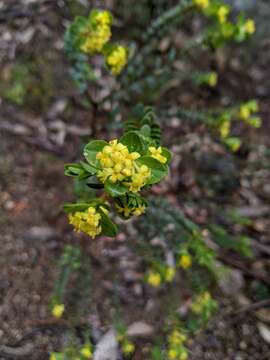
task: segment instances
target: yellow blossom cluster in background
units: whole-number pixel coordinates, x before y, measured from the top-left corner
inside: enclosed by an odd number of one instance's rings
[[[194,4],[198,7],[203,10],[207,9],[209,7],[210,1],[208,0],[194,0]]]
[[[168,348],[167,352],[168,358],[170,360],[187,360],[188,358],[188,352],[184,345],[184,343],[187,339],[185,335],[178,330],[176,329],[172,331],[172,332],[168,337]]]
[[[89,54],[93,54],[97,52],[101,52],[105,44],[110,40],[111,36],[111,31],[112,15],[107,11],[98,11],[90,15],[90,25],[88,30],[83,34],[84,40],[80,48],[84,52]]]
[[[241,105],[239,111],[239,115],[240,119],[247,123],[247,124],[256,128],[259,128],[261,125],[261,118],[257,116],[254,116],[253,114],[258,112],[258,104],[256,100],[252,100]]]
[[[52,315],[56,318],[61,318],[64,312],[65,308],[64,304],[55,304],[52,309]]]
[[[136,161],[141,155],[137,152],[132,152],[130,153],[127,147],[116,140],[113,140],[108,143],[110,144],[105,146],[101,152],[97,153],[96,159],[99,160],[102,169],[98,171],[97,176],[103,184],[107,179],[113,183],[119,182],[123,182],[125,186],[127,186],[131,192],[136,192],[140,191],[143,186],[145,186],[147,179],[150,177],[151,173],[150,169],[145,165],[139,165]]]
[[[124,47],[120,45],[119,45],[112,47],[112,50],[105,54],[106,63],[113,75],[118,75],[122,70],[124,68],[128,61],[128,50]]]
[[[96,210],[94,207],[89,207],[87,210],[83,211],[78,211],[72,214],[69,214],[69,220],[70,224],[74,226],[75,230],[79,232],[83,232],[94,238],[99,234],[101,233],[102,229],[100,225],[101,216]]]
[[[207,291],[203,293],[199,295],[198,295],[191,305],[191,311],[197,315],[200,315],[208,305],[212,298],[209,292]]]
[[[230,7],[226,5],[222,5],[218,8],[217,12],[217,16],[220,23],[222,24],[226,22],[229,14],[230,12]]]
[[[256,29],[255,23],[252,19],[248,19],[245,23],[244,25],[246,33],[247,33],[251,35],[255,33]]]
[[[80,355],[85,359],[91,359],[93,354],[92,349],[92,348],[91,344],[85,344],[80,350]]]
[[[179,262],[178,262],[180,267],[184,269],[188,269],[192,264],[192,260],[191,256],[187,253],[182,253],[184,254],[181,254],[179,258]]]

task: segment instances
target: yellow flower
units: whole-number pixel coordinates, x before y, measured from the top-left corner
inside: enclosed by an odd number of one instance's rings
[[[168,340],[171,345],[182,345],[186,340],[187,339],[185,335],[181,334],[178,330],[174,330],[169,337]]]
[[[211,87],[215,87],[217,84],[218,80],[218,76],[216,72],[213,72],[209,73],[208,77],[207,81],[208,79],[208,85]]]
[[[75,212],[74,214],[69,214],[69,221],[71,225],[73,225],[77,232],[83,232],[90,236],[90,237],[94,238],[99,234],[101,233],[102,229],[100,225],[100,222],[101,216],[96,210],[94,207],[90,207],[87,209],[88,210]]]
[[[223,139],[227,138],[230,133],[231,128],[231,124],[230,121],[225,121],[220,125],[219,130],[219,132],[222,139]]]
[[[254,21],[252,19],[248,19],[245,23],[245,25],[244,23],[246,33],[250,34],[251,35],[256,31],[256,27]]]
[[[151,146],[150,148],[149,146],[149,150],[151,154],[151,158],[152,157],[159,161],[160,163],[165,164],[167,162],[167,158],[166,157],[162,155],[162,148],[160,147],[156,148]]]
[[[184,269],[185,269],[189,268],[192,264],[192,260],[190,255],[186,254],[182,254],[180,257],[179,262],[179,266],[183,268]]]
[[[168,354],[168,358],[171,360],[176,360],[178,356],[178,351],[176,349],[172,348],[170,350],[169,348]]]
[[[196,298],[191,305],[191,309],[194,313],[198,315],[202,313],[203,310],[208,303],[211,299],[211,296],[209,292],[204,292],[196,297]]]
[[[133,215],[138,216],[139,216],[144,213],[145,213],[146,206],[144,205],[140,205],[142,206],[139,206],[136,208],[135,209],[133,212]]]
[[[133,353],[135,349],[135,347],[133,343],[127,340],[123,343],[122,348],[122,350],[125,355],[128,355]]]
[[[61,318],[64,312],[65,308],[64,304],[56,304],[55,306],[54,304],[52,311],[52,315],[57,318]]]
[[[120,46],[117,46],[111,51],[106,54],[106,63],[110,69],[113,75],[117,75],[120,73],[127,63],[128,59],[128,52],[126,48],[122,46],[118,45]]]
[[[225,23],[227,19],[228,15],[230,11],[229,7],[224,5],[223,5],[221,6],[220,6],[217,12],[218,19],[221,24]]]
[[[90,345],[85,345],[81,348],[80,353],[84,358],[89,359],[92,357],[92,350]]]
[[[200,9],[204,10],[208,8],[210,3],[210,1],[208,0],[194,0],[194,4],[200,8]]]
[[[109,144],[104,147],[102,151],[97,154],[96,159],[99,160],[102,170],[98,171],[97,176],[103,184],[107,179],[114,183],[118,181],[122,181],[127,178],[131,177],[135,172],[135,160],[139,158],[140,154],[136,152],[129,153],[128,148],[122,144],[117,142],[117,140],[113,140],[109,142]]]
[[[140,191],[143,186],[145,186],[146,183],[151,174],[151,170],[145,165],[139,166],[135,164],[134,165],[134,166],[136,173],[133,174],[131,180],[131,182],[126,184],[129,186],[129,191],[136,193],[136,192]]]
[[[158,272],[150,271],[148,274],[147,279],[147,283],[152,286],[155,287],[156,287],[160,286],[161,282],[161,277],[159,273]]]
[[[80,47],[82,51],[91,54],[101,51],[106,43],[110,40],[111,34],[111,25],[112,17],[110,13],[106,11],[100,11],[92,16],[90,14],[90,25],[88,30],[81,34],[84,36],[84,41]]]
[[[188,353],[186,349],[185,348],[181,348],[181,352],[178,358],[178,360],[187,360],[188,358]]]
[[[112,16],[110,12],[106,11],[99,11],[95,17],[96,22],[102,26],[110,26],[112,21]]]
[[[50,356],[50,360],[56,360],[56,356],[53,352]]]
[[[248,104],[244,104],[242,105],[241,106],[239,112],[239,117],[244,120],[246,120],[250,117],[251,113],[249,106],[246,105]]]
[[[175,268],[173,267],[167,267],[165,271],[165,281],[168,282],[172,282],[173,278],[174,280],[175,274]]]

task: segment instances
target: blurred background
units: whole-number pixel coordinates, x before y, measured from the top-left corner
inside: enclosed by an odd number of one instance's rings
[[[227,269],[227,275],[214,284],[207,274],[206,278],[220,304],[220,309],[209,325],[189,341],[190,359],[237,360],[268,360],[270,355],[270,259],[270,217],[270,126],[269,122],[270,68],[270,1],[230,0],[233,14],[243,11],[255,20],[257,31],[249,41],[212,51],[197,52],[192,48],[180,56],[181,51],[205,24],[199,16],[189,17],[180,25],[176,24],[156,36],[153,51],[143,44],[143,35],[151,22],[179,2],[174,0],[113,0],[101,1],[79,0],[0,0],[0,223],[1,227],[0,284],[0,359],[49,359],[49,352],[66,345],[69,328],[66,320],[54,320],[47,308],[59,273],[59,260],[65,245],[79,243],[91,261],[82,271],[81,283],[72,277],[67,292],[70,302],[70,320],[80,337],[80,327],[76,319],[83,319],[84,326],[90,326],[97,337],[111,326],[116,308],[120,308],[127,327],[139,322],[140,344],[132,359],[147,359],[147,349],[163,327],[161,317],[171,306],[184,315],[190,296],[186,275],[179,275],[174,288],[159,291],[144,287],[141,282],[145,267],[139,252],[134,251],[132,246],[141,237],[150,243],[158,237],[176,239],[182,231],[177,228],[170,232],[179,212],[197,225],[208,238],[210,229],[215,236],[208,245],[217,252],[218,262]],[[121,232],[115,239],[103,238],[94,241],[74,234],[62,211],[62,203],[75,199],[73,193],[85,190],[74,186],[63,174],[64,163],[78,161],[84,144],[92,138],[114,139],[121,129],[121,121],[128,116],[133,106],[140,102],[153,106],[162,129],[164,144],[170,148],[174,155],[170,174],[166,180],[151,190],[152,209],[143,219],[121,224]],[[91,60],[92,71],[87,85],[80,79],[81,69],[73,71],[64,50],[64,32],[76,15],[87,15],[93,7],[108,9],[114,14],[114,37],[130,45],[133,52],[141,53],[142,58],[128,72],[128,80],[121,78],[122,84],[129,80],[128,91],[121,90],[115,79],[101,68],[101,61],[98,57]],[[232,131],[243,141],[241,147],[236,153],[225,147],[206,125],[197,109],[218,109],[250,100],[257,98],[262,125],[258,130],[238,123]],[[196,86],[184,75],[209,69],[218,73],[217,87]],[[196,281],[203,281],[203,273],[197,273]],[[176,210],[171,214],[168,209],[170,205]]]

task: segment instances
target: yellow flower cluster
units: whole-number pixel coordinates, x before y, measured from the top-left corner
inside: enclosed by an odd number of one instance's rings
[[[162,281],[161,275],[158,272],[154,271],[150,270],[147,276],[147,283],[152,286],[155,287],[161,286],[160,285]]]
[[[257,116],[251,116],[258,111],[258,105],[256,101],[255,100],[251,100],[251,101],[241,105],[239,111],[239,115],[240,119],[241,119],[249,125],[255,127],[255,128],[259,128],[261,125],[261,118]]]
[[[222,139],[223,139],[227,138],[230,133],[231,127],[231,123],[229,120],[227,121],[222,122],[219,128],[219,132]]]
[[[87,344],[83,346],[80,351],[81,356],[85,359],[91,359],[93,354],[92,352],[92,348],[91,345]]]
[[[122,70],[127,63],[128,59],[128,52],[126,48],[122,46],[119,45],[115,47],[111,51],[106,54],[106,63],[110,69],[113,75],[118,75]]]
[[[208,74],[208,76],[207,81],[209,86],[211,87],[215,87],[217,84],[218,80],[218,76],[216,72],[212,72]]]
[[[188,254],[182,254],[181,256],[180,254],[179,262],[179,266],[184,269],[185,269],[189,268],[192,264],[192,260],[190,255]]]
[[[227,21],[228,16],[230,12],[230,10],[229,6],[223,5],[222,5],[218,8],[217,12],[217,16],[220,23],[223,24]]]
[[[165,164],[167,162],[167,158],[166,157],[162,155],[162,148],[160,147],[156,148],[152,146],[151,147],[150,145],[149,150],[151,154],[151,158],[152,157],[159,161],[160,163]]]
[[[200,8],[200,9],[204,10],[208,8],[210,4],[210,1],[208,0],[194,0],[194,4]]]
[[[171,266],[170,266],[165,269],[165,273],[164,278],[166,282],[172,282],[175,276],[175,268]]]
[[[135,348],[134,344],[130,341],[129,340],[125,339],[122,344],[121,347],[124,354],[125,355],[129,355],[133,353],[135,349]]]
[[[122,214],[123,216],[127,218],[131,216],[139,216],[145,212],[146,207],[145,205],[137,206],[139,207],[130,208],[127,206],[121,206],[117,204],[116,205],[116,206],[118,213]]]
[[[176,274],[175,268],[171,266],[167,266],[164,270],[160,272],[153,270],[151,270],[148,272],[146,280],[148,284],[154,287],[159,287],[163,281],[166,282],[172,282],[175,276],[175,272]]]
[[[53,306],[52,311],[52,315],[56,318],[61,318],[64,312],[65,308],[64,304],[57,304]]]
[[[256,29],[256,27],[254,21],[252,19],[248,19],[245,23],[244,26],[246,34],[247,33],[251,35],[255,33]]]
[[[74,214],[69,214],[69,220],[70,224],[74,226],[75,230],[79,232],[83,232],[94,238],[99,234],[101,233],[102,229],[100,225],[101,216],[96,210],[94,207],[90,207],[87,209],[88,210],[75,212]]]
[[[182,334],[179,330],[175,330],[169,335],[168,340],[169,345],[168,354],[168,358],[171,360],[185,360],[188,358],[188,354],[187,350],[183,345],[187,338],[184,334]]]
[[[207,291],[203,293],[197,296],[197,297],[193,302],[191,305],[191,309],[195,314],[199,315],[203,312],[205,308],[212,299],[212,298],[209,292],[207,292]]]
[[[111,36],[111,26],[112,18],[111,14],[107,11],[98,11],[96,15],[91,18],[90,14],[90,20],[91,22],[89,30],[84,34],[85,38],[83,43],[80,48],[84,52],[90,54],[96,53],[101,51],[106,43],[110,40]]]
[[[146,184],[147,179],[150,177],[151,173],[150,169],[145,165],[138,165],[135,160],[139,158],[140,154],[136,152],[129,152],[128,148],[124,145],[116,141],[118,140],[113,140],[108,143],[110,144],[105,146],[101,152],[97,153],[96,159],[99,160],[102,170],[98,170],[97,176],[103,184],[107,180],[111,181],[112,183],[116,183],[117,181],[122,182],[128,187],[129,191],[134,192],[140,191],[142,187]]]

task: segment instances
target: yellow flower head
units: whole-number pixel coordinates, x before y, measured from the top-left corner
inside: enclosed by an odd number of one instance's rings
[[[110,40],[111,34],[111,26],[112,18],[111,14],[107,11],[97,11],[90,14],[89,22],[90,21],[89,27],[86,31],[81,34],[84,36],[84,40],[81,46],[81,50],[86,53],[91,54],[101,51],[106,43]]]
[[[249,106],[246,104],[242,104],[244,105],[241,105],[239,112],[239,117],[244,120],[246,120],[250,117],[251,113]]]
[[[139,165],[134,164],[134,168],[136,172],[132,175],[132,178],[130,183],[126,183],[129,187],[129,191],[136,193],[136,192],[140,191],[143,186],[145,186],[146,183],[151,174],[151,170],[145,165],[137,166]]]
[[[162,148],[160,147],[156,148],[152,146],[148,148],[150,149],[149,150],[151,154],[151,158],[152,157],[159,161],[160,163],[165,164],[167,162],[167,158],[166,157],[162,155]]]
[[[56,360],[56,355],[53,353],[51,353],[50,356],[50,360]]]
[[[135,216],[139,216],[145,212],[146,207],[145,205],[137,206],[139,207],[129,208],[129,207],[125,205],[126,206],[121,206],[117,204],[116,205],[116,206],[118,213],[122,214],[124,217],[129,218],[129,217],[134,215]]]
[[[251,36],[256,30],[255,22],[251,19],[248,19],[245,23],[245,25],[244,23],[246,33],[250,34]]]
[[[80,353],[81,354],[83,358],[88,359],[92,358],[92,350],[90,345],[85,345],[81,348]]]
[[[106,55],[106,63],[113,75],[117,75],[120,73],[127,63],[128,59],[128,50],[124,47],[119,45],[119,46],[114,47],[112,51],[109,51]]]
[[[178,356],[178,351],[176,349],[172,348],[170,348],[168,352],[168,358],[171,360],[177,360]]]
[[[71,225],[73,225],[77,232],[83,232],[90,236],[90,237],[94,238],[99,234],[101,233],[102,229],[100,225],[100,222],[101,216],[96,210],[94,207],[90,207],[87,209],[88,210],[75,212],[74,214],[69,214],[69,221]]]
[[[230,133],[231,127],[231,122],[229,121],[225,121],[220,125],[219,130],[219,132],[222,139],[223,139],[227,138]]]
[[[64,312],[65,308],[64,304],[57,304],[53,306],[52,311],[52,315],[57,318],[61,318]]]
[[[148,274],[147,279],[147,283],[152,286],[155,287],[156,287],[160,286],[161,282],[161,277],[159,273],[154,271],[150,271]]]
[[[170,344],[171,345],[178,346],[183,344],[186,340],[187,339],[186,336],[179,331],[178,330],[174,330],[170,335],[168,339],[168,341]]]
[[[122,344],[122,350],[125,355],[129,355],[133,353],[135,349],[135,347],[133,343],[127,340]]]
[[[175,268],[173,267],[167,267],[165,271],[165,281],[168,282],[172,282],[175,276]]]
[[[204,292],[196,297],[196,298],[193,302],[191,306],[192,311],[196,314],[198,315],[202,313],[204,309],[212,298],[209,292]]]
[[[229,7],[225,5],[221,5],[218,9],[217,14],[218,19],[221,24],[225,23],[230,12],[230,8]]]
[[[97,23],[101,26],[111,26],[112,20],[112,16],[110,12],[106,11],[98,11],[98,12],[94,18]]]
[[[211,87],[215,87],[217,84],[218,80],[218,76],[216,72],[213,72],[209,73],[207,80],[209,86]]]
[[[194,0],[194,4],[198,7],[203,10],[207,9],[209,7],[210,1],[208,0]]]
[[[124,185],[128,187],[129,191],[134,192],[138,192],[145,185],[148,178],[150,177],[151,173],[150,169],[145,165],[140,165],[135,162],[140,156],[140,154],[136,152],[129,152],[128,148],[124,145],[116,141],[118,140],[113,140],[108,143],[110,144],[104,147],[102,151],[97,154],[96,159],[99,160],[102,169],[98,171],[97,176],[103,184],[107,180],[113,183],[119,182],[123,182]],[[128,217],[130,215],[129,211],[126,207],[122,212],[124,213],[124,216]],[[141,211],[144,209],[140,209],[137,213]]]
[[[192,264],[192,260],[190,255],[188,254],[182,254],[179,259],[179,266],[183,268],[184,269],[185,269],[189,268]]]

